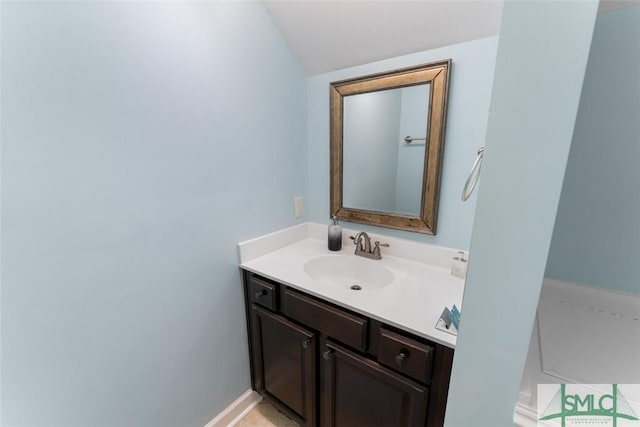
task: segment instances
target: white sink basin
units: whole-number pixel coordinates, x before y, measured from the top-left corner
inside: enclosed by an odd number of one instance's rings
[[[311,259],[304,264],[304,270],[307,275],[326,284],[346,289],[361,290],[376,290],[381,289],[391,284],[394,280],[394,275],[392,271],[377,261],[353,256],[333,255],[317,256]]]

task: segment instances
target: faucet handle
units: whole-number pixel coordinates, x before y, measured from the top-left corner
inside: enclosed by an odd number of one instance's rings
[[[359,251],[363,251],[364,249],[364,247],[362,243],[362,237],[360,233],[359,233],[355,236],[349,236],[349,239],[353,240],[354,244],[355,246],[356,244],[356,253]]]
[[[387,243],[380,243],[379,241],[375,241],[374,243],[374,247],[373,251],[374,259],[376,259],[378,260],[382,258],[381,256],[381,252],[380,247],[389,247],[391,246]]]

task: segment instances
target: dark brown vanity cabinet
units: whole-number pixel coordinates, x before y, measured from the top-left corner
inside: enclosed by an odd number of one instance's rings
[[[249,339],[251,352],[251,371],[253,388],[272,401],[282,410],[295,416],[297,421],[315,420],[316,399],[316,334],[301,326],[274,312],[277,306],[277,285],[265,281],[255,277],[251,277],[246,288],[246,295],[248,302]]]
[[[258,357],[254,360],[256,389],[278,400],[304,419],[314,418],[316,394],[315,371],[315,335],[308,331],[290,322],[281,316],[270,313],[263,309],[252,306],[253,325],[256,331],[252,334],[253,346]]]
[[[361,426],[374,427],[407,426],[424,426],[428,401],[428,389],[388,369],[369,359],[358,355],[334,343],[328,342],[322,358],[323,383],[321,399],[322,405],[322,425],[341,427]]]
[[[373,319],[368,318],[249,272],[244,272],[244,284],[249,336],[252,386],[258,392],[301,425],[331,427],[387,427],[418,426],[439,427],[443,425],[453,350],[393,328]]]

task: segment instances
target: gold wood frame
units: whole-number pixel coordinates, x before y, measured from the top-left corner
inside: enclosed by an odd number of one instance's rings
[[[346,221],[435,235],[436,231],[441,169],[447,108],[448,89],[451,65],[451,59],[347,80],[330,83],[330,214]],[[343,206],[343,97],[351,95],[412,86],[427,83],[431,85],[428,109],[428,123],[426,133],[426,143],[420,216],[348,208]]]

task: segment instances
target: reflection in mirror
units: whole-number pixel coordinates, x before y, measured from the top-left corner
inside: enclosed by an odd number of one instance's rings
[[[331,83],[331,204],[330,213],[344,220],[435,235],[448,86],[451,59],[439,62],[373,75]]]
[[[425,143],[419,140],[408,143],[403,139],[407,136],[422,139],[426,138],[429,95],[429,84],[347,96],[343,99],[344,118],[343,141],[343,206],[351,208],[404,214],[416,216],[420,215],[420,202],[422,194],[422,180],[424,168]]]

